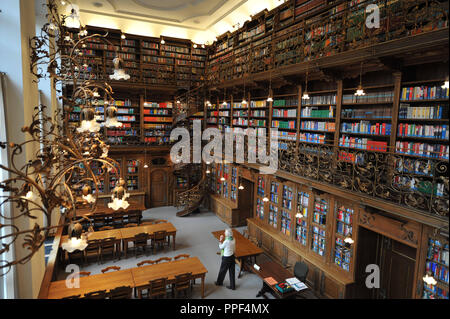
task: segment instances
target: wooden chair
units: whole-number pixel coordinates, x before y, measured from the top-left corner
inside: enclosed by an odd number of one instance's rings
[[[100,254],[100,246],[101,240],[88,240],[87,243],[88,244],[84,251],[84,259],[86,263],[88,263],[89,257],[92,256],[96,256],[97,258],[97,262],[99,262]]]
[[[134,236],[133,244],[135,253],[135,257],[137,257],[138,251],[141,247],[144,253],[146,250],[147,244],[149,237],[147,233],[139,233]]]
[[[163,223],[167,223],[167,220],[156,220],[152,223],[156,224]]]
[[[115,212],[114,214],[113,212],[111,224],[116,228],[122,228],[124,224],[124,213],[122,212]]]
[[[104,214],[99,213],[95,213],[94,215],[93,213],[93,225],[95,229],[99,229],[99,228],[104,226],[106,225],[105,221],[106,215]]]
[[[164,257],[162,257],[158,259],[154,262],[157,264],[161,262],[168,262],[172,261],[172,258]]]
[[[124,228],[132,227],[136,227],[139,226],[135,223],[128,223],[124,225]]]
[[[183,293],[185,296],[187,298],[191,290],[191,287],[192,273],[187,273],[175,276],[175,281],[172,285],[172,295],[177,299],[179,295]]]
[[[159,278],[161,279],[156,279],[152,281],[149,281],[149,284],[143,286],[137,287],[136,286],[137,294],[137,298],[142,299],[148,299],[152,298],[163,297],[165,298],[167,293],[167,278]]]
[[[188,254],[181,254],[176,256],[172,259],[176,260],[184,258],[188,258],[191,256]]]
[[[110,226],[105,226],[101,227],[97,230],[101,231],[110,230],[114,229],[114,227]]]
[[[118,266],[110,266],[108,267],[107,267],[101,270],[102,273],[105,273],[111,270],[118,271],[122,268]]]
[[[106,299],[107,297],[107,295],[106,290],[99,290],[101,291],[96,291],[84,294],[84,297],[87,299]]]
[[[114,237],[111,237],[101,240],[100,247],[100,261],[103,262],[103,257],[110,254],[113,258],[117,257],[119,255],[120,245],[120,240],[118,240]]]
[[[109,298],[112,299],[131,299],[132,297],[132,293],[133,289],[129,286],[123,286],[110,290],[109,294]]]
[[[132,210],[127,212],[128,217],[127,218],[127,223],[134,223],[139,225],[142,218],[142,212],[138,210]]]
[[[156,261],[150,260],[144,260],[144,261],[137,263],[137,267],[140,267],[146,264],[147,264],[151,265],[156,263]]]
[[[146,222],[142,222],[141,221],[140,226],[150,225],[153,225],[154,223],[155,222],[147,221]]]
[[[158,231],[153,234],[152,243],[153,250],[156,248],[162,247],[163,248],[165,243],[167,243],[166,239],[167,235],[167,232],[163,230],[164,231]]]
[[[83,251],[77,249],[72,252],[68,253],[70,252],[67,253],[68,261],[69,264],[74,263],[76,263],[76,261],[83,261],[84,253]]]

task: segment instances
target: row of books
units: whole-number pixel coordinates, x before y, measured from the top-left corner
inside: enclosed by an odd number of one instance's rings
[[[364,134],[381,135],[385,136],[391,134],[391,124],[387,123],[374,123],[367,121],[359,121],[361,122],[347,123],[345,122],[341,124],[341,133],[357,133]]]
[[[386,91],[382,92],[367,93],[364,95],[360,96],[353,94],[344,94],[342,98],[342,104],[346,104],[369,103],[389,103],[393,102],[394,92],[392,91]]]
[[[117,111],[118,114],[134,114],[135,109],[133,108],[118,108]]]
[[[295,126],[296,121],[281,121],[273,120],[272,123],[272,127],[276,128],[289,129],[293,129],[297,128]]]
[[[333,122],[329,122],[309,121],[302,121],[301,124],[301,129],[306,130],[312,130],[323,131],[334,132],[335,130],[335,123]]]
[[[253,108],[263,108],[268,107],[267,102],[266,100],[262,100],[260,101],[251,101],[250,103],[250,107]]]
[[[394,183],[402,188],[408,188],[411,190],[419,192],[423,194],[430,195],[438,196],[442,197],[445,193],[444,188],[444,183],[434,183],[432,184],[427,181],[421,180],[416,177],[412,177],[407,175],[395,175],[394,178]]]
[[[253,117],[266,117],[266,111],[264,110],[254,110],[250,112],[250,116]]]
[[[444,88],[440,86],[417,86],[415,87],[403,87],[401,93],[401,100],[419,100],[440,99],[449,99],[449,88]]]
[[[365,150],[374,151],[386,152],[387,150],[387,142],[381,141],[374,141],[367,138],[349,137],[351,136],[342,135],[339,140],[339,145],[343,147],[345,147]]]
[[[144,140],[147,143],[161,144],[165,144],[170,143],[170,138],[168,137],[145,137]]]
[[[396,141],[396,152],[398,153],[418,156],[434,158],[445,159],[449,158],[449,145],[430,144],[426,143],[408,142]]]
[[[124,116],[117,116],[117,120],[119,121],[123,121],[134,122],[136,121],[136,116],[132,115],[134,116],[128,116],[122,115]]]
[[[244,104],[240,102],[233,102],[233,109],[239,109],[243,108],[247,109],[248,108],[247,105],[248,104]]]
[[[109,52],[110,51],[106,52],[106,57],[109,58],[114,59],[117,55],[121,58],[125,60],[136,60],[136,54],[128,53],[123,53]]]
[[[390,108],[376,108],[378,109],[370,108],[359,108],[357,109],[343,109],[341,114],[343,118],[352,118],[375,119],[387,119],[392,117],[392,109]]]
[[[336,95],[334,94],[332,95],[312,96],[311,95],[309,99],[302,99],[302,106],[305,105],[325,105],[332,104],[332,105],[336,104]]]
[[[273,137],[276,137],[281,140],[287,140],[296,141],[297,134],[293,132],[278,131],[276,134],[273,130],[271,133],[272,138]]]
[[[170,111],[167,109],[159,109],[153,108],[155,109],[144,109],[143,113],[146,115],[170,115]]]
[[[189,52],[189,48],[187,47],[183,47],[168,45],[161,45],[161,49],[165,51],[175,52],[179,53],[183,53],[188,54]]]
[[[255,127],[265,127],[266,125],[266,120],[251,119],[249,122],[249,125]]]
[[[145,131],[144,133],[144,136],[170,136],[170,130],[153,130],[149,131]]]
[[[311,118],[309,117],[316,118],[333,118],[334,114],[334,109],[331,105],[328,109],[323,110],[316,108],[318,107],[308,107],[302,108],[301,113],[301,117],[304,118]]]
[[[149,122],[172,122],[172,117],[153,117],[145,116],[144,119],[144,121]]]
[[[248,117],[248,111],[240,110],[236,111],[233,112],[233,117]]]
[[[144,102],[144,107],[160,108],[164,108],[171,109],[173,108],[173,103],[171,102],[159,102],[161,103],[153,102]]]
[[[299,140],[305,142],[315,143],[320,144],[325,144],[326,140],[326,136],[322,134],[308,133],[300,133],[299,136]]]
[[[298,99],[275,99],[273,102],[273,107],[291,107],[298,106]]]
[[[137,130],[131,129],[129,130],[108,130],[107,135],[108,136],[136,136],[137,134]]]
[[[236,118],[238,119],[233,119],[232,124],[234,125],[238,125],[247,126],[248,124],[248,120],[246,119],[240,118]]]
[[[416,137],[431,138],[442,139],[449,140],[449,134],[448,125],[423,125],[404,123],[406,124],[398,124],[398,136],[407,137]]]
[[[297,115],[297,110],[295,109],[273,109],[273,117],[296,117]]]
[[[402,119],[443,119],[444,111],[447,110],[447,116],[448,114],[448,105],[444,106],[445,105],[428,106],[412,107],[408,105],[410,104],[401,103],[399,109],[399,118]]]
[[[148,123],[144,123],[144,129],[170,129],[171,127],[171,125],[169,124],[161,124],[151,123],[153,124]]]
[[[448,267],[446,267],[440,264],[431,261],[427,261],[429,262],[426,262],[426,272],[431,272],[434,278],[438,279],[438,280],[447,284],[449,284],[449,272]]]
[[[147,48],[155,49],[158,50],[159,48],[159,44],[157,43],[147,42],[143,41],[142,43],[142,47]]]

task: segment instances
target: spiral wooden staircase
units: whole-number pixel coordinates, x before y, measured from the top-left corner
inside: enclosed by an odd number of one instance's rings
[[[173,167],[174,175],[189,176],[189,180],[194,181],[193,185],[191,184],[189,189],[176,192],[174,198],[174,206],[180,210],[175,214],[179,217],[187,216],[197,211],[204,201],[206,193],[206,189],[205,185],[206,177],[200,164],[175,163]],[[173,128],[180,127],[184,127],[189,130],[190,121],[189,118],[194,114],[201,111],[197,103],[188,104],[192,107],[185,108],[181,107],[176,109],[174,113]]]

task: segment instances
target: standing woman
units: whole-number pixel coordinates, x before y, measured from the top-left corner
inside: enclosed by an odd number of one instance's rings
[[[221,235],[219,240],[220,242],[219,247],[221,250],[222,260],[217,280],[214,284],[218,286],[222,286],[227,271],[229,271],[230,282],[230,286],[226,287],[230,289],[235,290],[235,255],[234,257],[235,249],[235,241],[233,237],[232,229],[225,229],[225,241],[223,235]]]

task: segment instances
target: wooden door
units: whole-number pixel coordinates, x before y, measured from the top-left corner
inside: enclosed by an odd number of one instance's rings
[[[150,175],[150,200],[149,207],[159,207],[168,205],[168,176],[166,171],[162,169],[157,169],[152,171]]]
[[[389,238],[383,236],[381,243],[382,248],[380,264],[381,284],[377,297],[383,299],[410,299],[413,295],[413,287],[415,263],[416,249]]]

